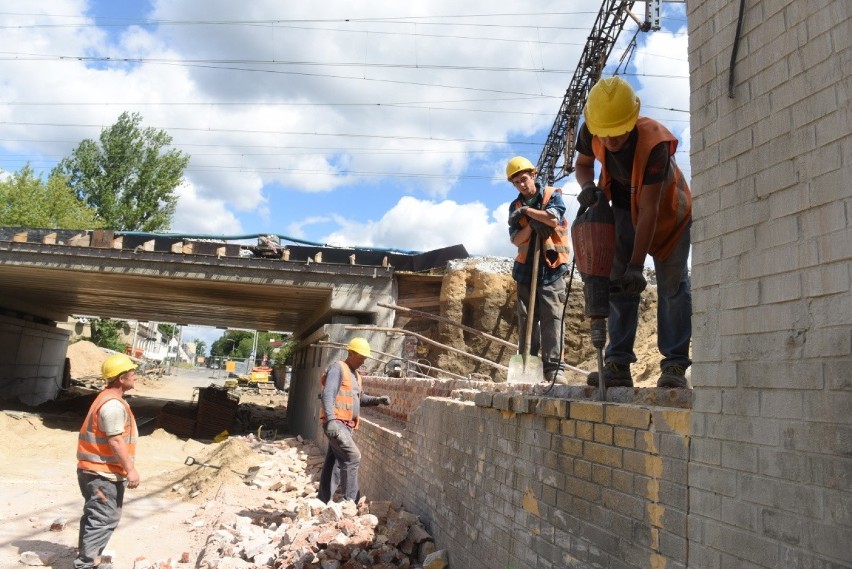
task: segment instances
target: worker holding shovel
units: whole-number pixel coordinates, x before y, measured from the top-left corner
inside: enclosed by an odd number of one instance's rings
[[[563,324],[562,317],[567,294],[564,277],[570,262],[570,241],[568,224],[564,217],[566,209],[559,188],[543,187],[536,181],[536,168],[528,159],[518,156],[510,159],[506,167],[506,177],[520,193],[510,205],[508,221],[510,238],[517,249],[512,275],[517,284],[517,300],[516,307],[519,329],[519,356],[513,357],[509,366],[508,381],[515,383],[537,382],[542,380],[565,384],[564,365],[562,360],[563,346]]]
[[[634,385],[629,365],[637,360],[634,350],[640,295],[647,283],[642,271],[648,253],[654,261],[658,291],[658,347],[663,356],[657,387],[681,388],[688,387],[684,372],[691,363],[689,356],[692,305],[688,265],[692,203],[690,190],[674,159],[678,139],[658,121],[639,116],[640,102],[629,83],[619,76],[601,79],[591,90],[584,111],[585,121],[579,132],[577,143],[576,180],[582,189],[577,199],[583,207],[593,207],[601,193],[611,203],[615,221],[616,248],[610,276],[611,283],[608,334],[603,374],[606,387]],[[595,160],[601,164],[600,188],[594,178]],[[591,373],[587,380],[590,385],[598,385],[598,373]]]

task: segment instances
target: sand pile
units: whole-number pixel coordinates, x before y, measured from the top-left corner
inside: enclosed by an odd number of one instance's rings
[[[90,378],[99,378],[101,375],[101,367],[104,360],[113,352],[99,347],[93,343],[88,341],[79,341],[68,346],[66,356],[70,361],[71,378],[75,379]]]

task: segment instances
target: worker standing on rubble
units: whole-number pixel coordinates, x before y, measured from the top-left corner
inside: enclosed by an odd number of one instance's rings
[[[654,260],[658,290],[658,348],[663,356],[658,387],[687,387],[685,372],[691,363],[689,356],[692,304],[688,264],[692,205],[691,192],[673,157],[679,141],[669,130],[655,120],[639,116],[640,100],[629,83],[619,76],[601,79],[590,91],[576,147],[578,154],[575,165],[576,179],[582,189],[578,197],[580,204],[589,208],[596,203],[599,190],[611,202],[616,224],[616,251],[611,273],[610,315],[603,373],[606,386],[633,386],[629,365],[637,360],[633,347],[637,328],[640,294],[647,284],[642,270],[648,253]],[[596,160],[601,164],[600,188],[594,181],[594,164]],[[593,372],[588,378],[589,385],[598,385],[598,374]]]
[[[566,208],[559,188],[543,187],[535,179],[537,172],[535,166],[526,158],[517,156],[509,160],[506,167],[506,177],[519,192],[517,197],[510,205],[508,218],[510,239],[517,249],[512,275],[517,284],[516,311],[519,329],[519,353],[524,353],[526,340],[522,331],[527,327],[528,307],[531,295],[532,277],[537,279],[533,332],[528,353],[537,357],[540,350],[545,380],[563,384],[567,383],[564,373],[563,355],[563,314],[566,297],[566,287],[564,279],[570,260],[570,241],[568,224],[564,217]],[[539,244],[541,257],[538,274],[532,275],[532,263],[533,249],[535,243]]]
[[[325,503],[330,502],[338,485],[342,485],[344,499],[357,502],[360,497],[358,478],[361,454],[353,438],[354,430],[358,428],[361,407],[391,404],[389,396],[368,396],[362,390],[361,377],[357,370],[371,354],[371,349],[367,339],[355,336],[346,346],[348,353],[345,360],[332,363],[324,372],[321,381],[322,386],[320,419],[328,444],[325,460],[321,474],[318,498]]]
[[[108,357],[102,365],[102,376],[108,382],[106,388],[98,394],[91,406],[79,433],[77,449],[77,473],[79,486],[85,502],[79,530],[78,555],[73,564],[74,569],[87,569],[95,567],[96,562],[106,546],[121,517],[125,487],[133,489],[139,486],[140,478],[134,464],[136,445],[138,433],[134,416],[124,397],[125,393],[134,388],[136,366],[127,355],[115,354]],[[99,563],[99,569],[111,569],[111,563]]]

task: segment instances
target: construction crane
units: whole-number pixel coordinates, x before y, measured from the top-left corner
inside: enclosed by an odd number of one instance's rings
[[[645,19],[641,22],[631,11],[635,2],[622,0],[604,0],[582,53],[581,58],[564,98],[554,123],[548,136],[537,164],[539,178],[543,184],[551,185],[557,180],[568,176],[574,171],[573,160],[579,118],[591,88],[600,78],[606,63],[618,37],[628,17],[637,22],[641,31],[660,30],[660,10],[661,0],[648,0],[645,4]],[[557,162],[564,156],[561,168],[557,173]]]

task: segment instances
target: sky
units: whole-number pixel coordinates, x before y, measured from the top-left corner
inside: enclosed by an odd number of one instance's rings
[[[176,147],[190,156],[170,231],[183,234],[224,235],[270,234],[329,245],[424,251],[462,243],[471,255],[513,256],[506,223],[509,203],[518,194],[505,179],[505,163],[518,154],[536,163],[574,73],[600,5],[586,1],[416,0],[406,3],[371,0],[310,2],[203,0],[41,0],[4,0],[0,5],[0,178],[28,163],[43,178],[84,139],[95,139],[125,111],[140,113],[143,126],[166,130]],[[663,3],[663,30],[637,33],[637,24],[628,19],[604,73],[619,72],[633,85],[642,102],[642,114],[662,121],[681,139],[676,161],[689,179],[689,93],[685,4]],[[572,176],[559,180],[572,218],[575,214],[577,186]],[[633,12],[642,18],[645,5],[636,2]],[[623,56],[635,35],[636,49]]]

